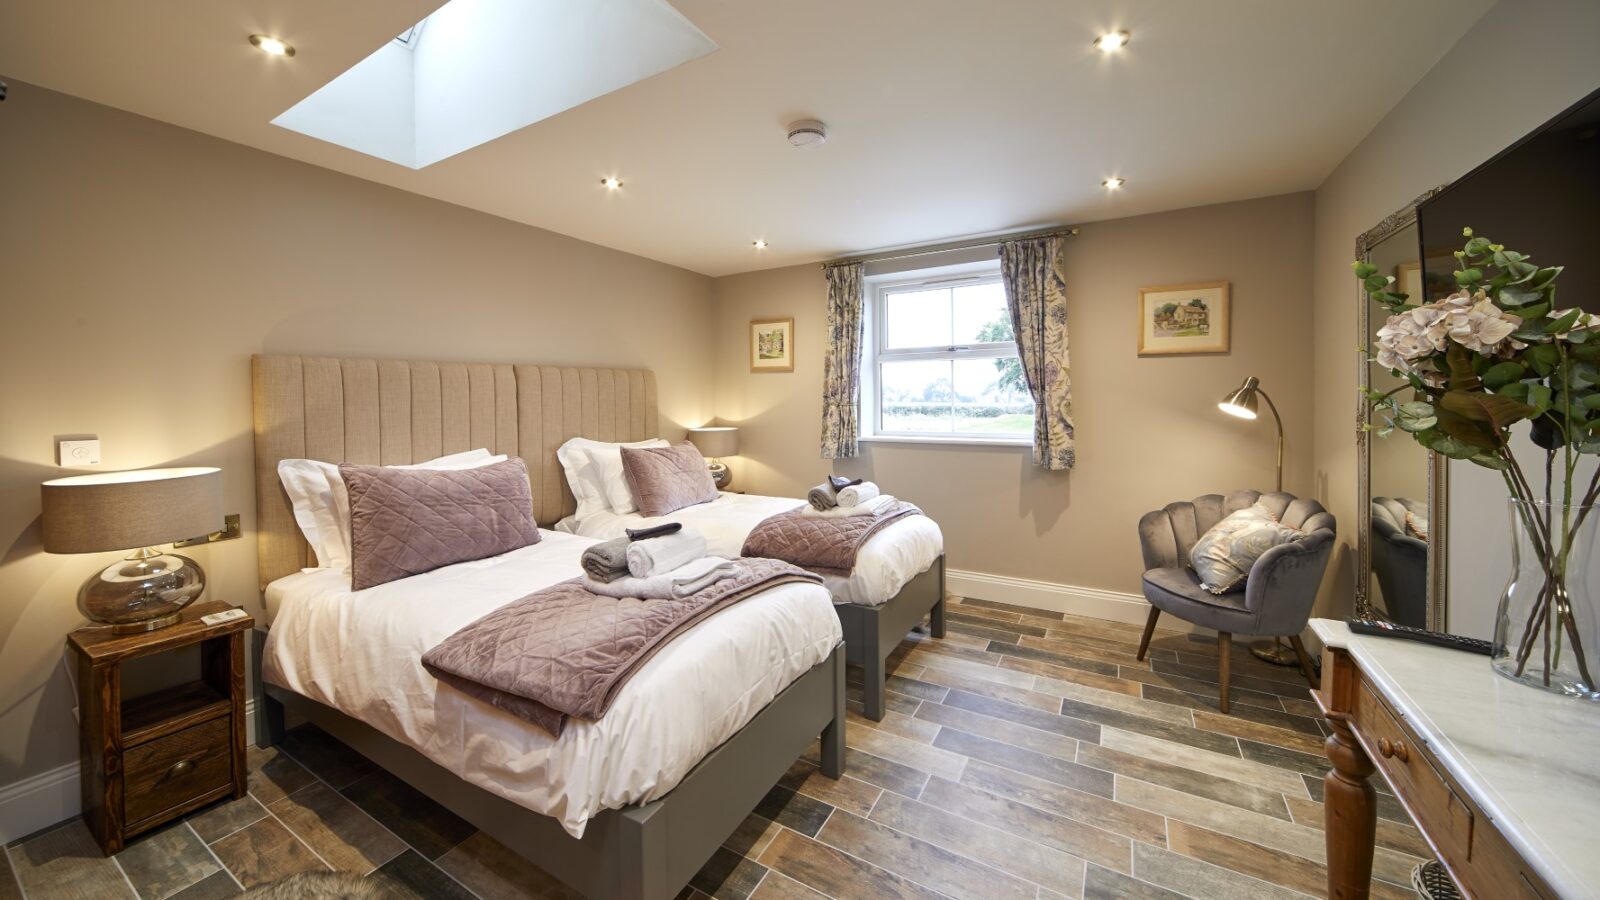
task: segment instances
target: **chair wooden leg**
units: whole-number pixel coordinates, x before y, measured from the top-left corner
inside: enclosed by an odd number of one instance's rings
[[[1220,687],[1219,696],[1219,710],[1223,713],[1230,712],[1229,689],[1231,662],[1231,633],[1221,632],[1218,636],[1219,676]]]
[[[1160,614],[1160,610],[1152,605],[1142,636],[1136,657],[1140,661],[1144,660]]]
[[[1291,635],[1288,639],[1297,656],[1301,670],[1313,690],[1318,689],[1320,684],[1312,668],[1310,658],[1299,635]]]

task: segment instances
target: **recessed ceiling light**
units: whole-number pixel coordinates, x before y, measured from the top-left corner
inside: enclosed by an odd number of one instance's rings
[[[768,248],[768,243],[763,239],[758,239],[752,242],[753,247],[758,250],[762,250]]]
[[[601,179],[601,184],[606,188],[610,190],[618,190],[624,184],[621,180],[615,177],[608,177]]]
[[[1114,176],[1103,181],[1101,185],[1110,190],[1117,190],[1126,184],[1125,179]]]
[[[1105,33],[1097,37],[1093,43],[1094,47],[1104,53],[1111,53],[1121,50],[1131,39],[1131,34],[1127,31],[1120,30]]]
[[[252,34],[249,38],[250,43],[268,55],[283,57],[293,57],[296,52],[294,46],[278,38],[262,34]]]

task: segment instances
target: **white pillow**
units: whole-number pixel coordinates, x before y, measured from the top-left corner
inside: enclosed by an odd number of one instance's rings
[[[636,448],[666,447],[670,444],[661,438],[629,443],[609,443],[574,437],[557,449],[557,458],[562,466],[568,483],[577,501],[576,519],[581,520],[596,513],[614,509],[607,485],[620,482],[622,493],[626,495],[626,511],[632,511],[635,507],[623,477],[620,452],[623,447]]]
[[[349,506],[348,496],[336,464],[308,459],[284,459],[278,465],[279,476],[291,500],[296,521],[322,567],[346,568],[350,565]],[[445,456],[426,462],[398,468],[469,468],[506,460],[505,456],[493,456],[485,448]]]
[[[279,477],[291,501],[296,522],[316,556],[319,566],[338,567],[348,566],[349,555],[341,551],[342,546],[329,477],[329,469],[334,479],[338,479],[337,467],[328,463],[305,459],[283,459],[277,466]]]

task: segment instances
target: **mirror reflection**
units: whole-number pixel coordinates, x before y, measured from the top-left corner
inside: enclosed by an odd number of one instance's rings
[[[1420,628],[1428,628],[1428,562],[1430,453],[1406,434],[1398,432],[1385,434],[1389,424],[1380,416],[1372,423],[1375,431],[1370,442],[1370,561],[1368,602],[1397,623]],[[1417,228],[1414,222],[1374,246],[1368,259],[1383,274],[1394,275],[1397,290],[1419,300],[1426,295]],[[1370,386],[1380,393],[1406,387],[1404,381],[1374,363],[1369,368]],[[1367,342],[1370,347],[1387,320],[1387,311],[1369,300]]]

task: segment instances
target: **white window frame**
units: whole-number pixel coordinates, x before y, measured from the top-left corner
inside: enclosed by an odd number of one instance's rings
[[[914,272],[869,280],[866,301],[861,386],[865,396],[860,439],[866,441],[1032,447],[1032,434],[1016,435],[983,433],[894,431],[884,429],[882,416],[881,367],[886,362],[930,360],[988,360],[1019,356],[1016,341],[970,343],[957,346],[885,349],[885,300],[891,294],[942,287],[960,287],[1002,283],[1002,277],[996,264],[958,274]]]

